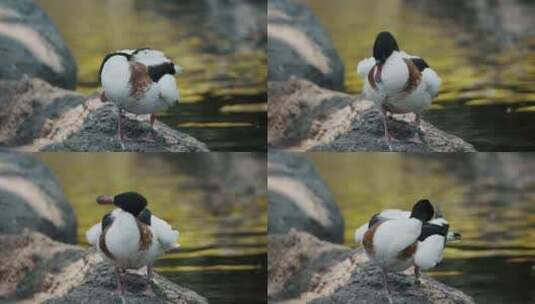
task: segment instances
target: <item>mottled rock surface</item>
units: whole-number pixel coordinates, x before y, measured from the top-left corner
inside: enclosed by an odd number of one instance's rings
[[[4,110],[0,112],[0,146],[18,149],[24,151],[125,151],[148,152],[191,152],[208,151],[205,144],[188,135],[179,132],[158,121],[155,124],[155,137],[150,139],[150,126],[148,122],[148,115],[138,116],[128,113],[123,121],[124,132],[129,139],[124,140],[123,146],[116,136],[117,130],[117,109],[112,103],[103,103],[98,96],[84,96],[74,92],[53,87],[45,82],[38,79],[26,79],[20,82],[10,81],[0,81],[0,89],[3,93],[0,97],[0,105]]]
[[[68,245],[53,241],[41,234],[26,232],[21,235],[0,235],[0,300],[13,301],[20,303],[121,303],[121,299],[116,292],[116,282],[114,270],[100,255],[93,250],[87,250],[78,246]],[[153,294],[144,292],[147,285],[144,269],[136,271],[128,271],[126,278],[126,294],[123,299],[128,303],[162,303],[201,304],[208,303],[206,299],[200,296],[193,291],[177,285],[161,276],[155,273],[152,284]]]
[[[377,267],[368,262],[366,255],[361,248],[352,250],[346,247],[322,241],[305,232],[292,231],[287,234],[269,235],[268,252],[268,300],[272,303],[378,303],[387,303],[380,271]],[[392,296],[396,304],[422,304],[426,303],[453,304],[470,304],[474,303],[473,299],[460,291],[437,281],[424,274],[421,277],[421,286],[416,286],[414,282],[413,269],[400,273],[389,273],[388,278]]]
[[[77,226],[75,213],[67,200],[59,183],[50,170],[37,160],[28,155],[4,151],[0,150],[0,234],[15,234],[20,233],[25,229],[38,231],[53,239],[69,243],[75,243]]]
[[[75,61],[56,28],[44,11],[31,0],[2,0],[0,4],[0,57],[0,79],[20,79],[24,75],[40,78],[55,86],[72,89],[76,86],[77,70]]]
[[[326,185],[316,172],[311,162],[300,156],[292,153],[270,152],[268,156],[268,230],[269,234],[289,232],[290,228],[308,232],[323,240],[339,243],[343,243],[344,221],[331,193]]]
[[[380,112],[373,102],[354,96],[321,88],[306,80],[293,78],[284,83],[280,82],[268,84],[268,92],[270,99],[268,110],[268,144],[270,148],[290,150],[309,151],[389,151],[384,135],[383,123]],[[461,139],[438,129],[429,123],[423,120],[422,125],[425,129],[424,142],[416,143],[411,140],[417,135],[417,127],[411,122],[415,119],[413,114],[402,114],[389,119],[388,123],[390,132],[397,140],[392,142],[393,151],[412,152],[471,152],[475,151],[474,147]]]
[[[269,0],[268,5],[268,81],[286,81],[292,76],[307,79],[322,87],[339,90],[344,89],[344,66],[334,47],[328,34],[323,28],[307,6],[298,1],[286,0]]]

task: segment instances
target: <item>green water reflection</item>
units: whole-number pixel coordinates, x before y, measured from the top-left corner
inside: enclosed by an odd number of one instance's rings
[[[412,7],[402,0],[380,0],[376,1],[356,0],[305,0],[313,10],[323,25],[327,29],[346,68],[346,90],[351,93],[361,93],[362,81],[356,76],[356,65],[360,59],[371,56],[371,51],[376,34],[380,31],[388,30],[394,33],[402,49],[410,53],[421,56],[438,72],[443,81],[440,94],[429,111],[424,116],[440,128],[457,135],[475,145],[479,151],[514,151],[535,150],[535,126],[532,122],[535,118],[535,54],[532,50],[535,40],[518,41],[518,47],[505,48],[499,52],[493,52],[472,40],[461,24],[447,18],[433,18],[418,8]],[[461,10],[451,9],[457,14],[469,14]],[[441,5],[448,6],[443,1]]]
[[[430,155],[413,155],[385,153],[339,153],[335,155],[324,153],[308,153],[307,157],[315,163],[317,169],[332,191],[346,221],[345,239],[348,246],[355,247],[353,235],[355,229],[368,220],[370,216],[385,208],[409,209],[414,202],[421,198],[428,198],[433,202],[438,203],[449,221],[451,228],[462,233],[463,238],[461,242],[453,243],[445,251],[443,264],[432,271],[430,275],[447,284],[458,288],[475,298],[477,303],[533,303],[535,280],[535,191],[514,191],[490,187],[484,188],[476,187],[477,181],[462,178],[464,171],[470,170],[469,155],[457,155],[461,160],[455,170],[446,157]]]
[[[103,56],[110,51],[127,48],[152,47],[162,50],[186,71],[176,77],[183,101],[159,116],[166,124],[192,135],[207,143],[211,150],[252,151],[265,150],[266,122],[266,58],[263,33],[258,31],[255,24],[242,26],[239,18],[216,5],[212,7],[208,1],[123,0],[119,1],[105,0],[84,1],[80,0],[36,0],[38,4],[50,15],[75,57],[78,67],[78,91],[89,94],[98,88],[98,70]],[[251,20],[265,24],[260,14],[266,5],[259,2],[248,5]],[[246,33],[239,37],[240,29]]]
[[[251,195],[247,201],[229,202],[225,212],[216,212],[204,203],[204,191],[195,178],[177,165],[180,161],[190,162],[201,161],[192,154],[185,155],[179,160],[168,161],[169,155],[134,154],[126,153],[43,153],[38,155],[60,180],[67,197],[74,207],[78,222],[78,239],[81,244],[87,245],[84,236],[85,232],[90,226],[99,221],[111,208],[96,205],[95,198],[100,194],[111,194],[132,190],[140,192],[148,198],[151,211],[179,229],[181,250],[176,253],[166,255],[158,260],[156,267],[157,271],[181,285],[192,289],[215,303],[265,303],[266,261],[266,247],[267,205],[265,196]]]

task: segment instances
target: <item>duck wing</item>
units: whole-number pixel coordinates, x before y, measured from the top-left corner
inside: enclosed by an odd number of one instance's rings
[[[177,242],[179,235],[178,230],[174,230],[167,222],[153,215],[152,214],[151,221],[151,227],[154,233],[158,240],[161,247],[164,251],[169,250],[175,248],[179,246],[176,242]]]
[[[403,219],[403,218],[407,219],[410,217],[410,213],[411,212],[397,209],[387,209],[379,213],[372,216],[369,222],[362,225],[355,231],[355,239],[357,243],[360,243],[362,240],[366,231],[376,222],[395,219]]]
[[[86,233],[85,235],[86,239],[90,245],[94,246],[98,243],[100,236],[100,235],[102,232],[102,226],[100,222],[91,227]]]
[[[357,74],[362,78],[367,78],[370,71],[376,63],[376,62],[375,58],[371,57],[370,57],[360,61],[357,66]]]

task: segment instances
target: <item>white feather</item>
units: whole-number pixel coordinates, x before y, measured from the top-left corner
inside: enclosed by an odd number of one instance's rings
[[[140,235],[136,220],[130,213],[125,212],[121,209],[114,209],[111,214],[112,218],[112,222],[106,233],[105,242],[107,248],[114,258],[113,260],[108,259],[105,255],[106,259],[124,268],[138,268],[152,263],[167,250],[178,247],[177,241],[179,234],[178,230],[173,230],[171,226],[163,220],[155,216],[151,216],[151,222],[150,229],[153,241],[147,250],[140,250],[139,245],[139,241]],[[86,233],[86,238],[88,242],[102,252],[99,243],[101,232],[101,222],[92,226]]]
[[[161,250],[164,251],[178,247],[177,241],[179,236],[178,230],[174,230],[167,222],[155,216],[151,216],[151,228],[155,236],[157,237]]]
[[[90,245],[95,246],[99,240],[101,232],[101,223],[100,223],[93,225],[86,233],[85,235],[86,239]]]
[[[405,88],[409,76],[409,72],[408,68],[403,59],[403,57],[398,51],[394,51],[390,57],[388,57],[382,69],[382,82],[377,84],[380,89],[384,90],[385,94],[389,96],[398,94],[400,92]]]
[[[142,63],[147,66],[159,65],[160,64],[168,62],[172,62],[171,61],[170,59],[166,57],[164,53],[160,51],[151,49],[148,49],[140,51],[134,55],[134,60],[138,62]]]
[[[445,242],[445,238],[440,235],[432,235],[428,237],[422,242],[419,242],[414,258],[414,262],[416,266],[420,267],[423,271],[434,267],[442,260],[442,255],[444,248]]]
[[[175,78],[171,75],[167,74],[162,77],[158,82],[160,93],[161,98],[170,106],[177,102],[178,101],[180,97]]]
[[[375,232],[373,240],[374,248],[374,256],[370,257],[374,262],[382,267],[395,272],[402,271],[408,268],[413,263],[412,259],[408,259],[404,261],[400,260],[399,257],[400,252],[415,242],[416,242],[420,234],[422,225],[421,221],[413,218],[401,219],[388,220],[380,225]]]
[[[411,212],[397,209],[386,209],[379,213],[378,217],[382,220],[389,219],[399,219],[404,218],[408,219],[410,216]],[[369,226],[369,222],[361,226],[356,230],[354,235],[355,239],[355,240],[358,244],[362,242],[363,237]]]
[[[115,209],[112,214],[113,218],[113,222],[107,230],[105,237],[105,243],[107,248],[114,258],[114,262],[125,268],[138,268],[143,266],[143,256],[139,249],[139,243],[140,235],[136,220],[133,215],[120,209]]]
[[[367,78],[370,71],[376,63],[376,62],[375,58],[371,57],[370,57],[360,61],[357,66],[357,73],[360,77],[365,78]]]
[[[356,230],[354,235],[356,243],[359,244],[362,242],[364,235],[368,229],[369,225],[368,223],[362,225],[357,229]]]
[[[125,56],[116,55],[109,58],[105,63],[102,69],[101,76],[101,82],[107,98],[116,103],[119,103],[129,97],[130,93],[130,86],[129,82],[130,76],[130,69],[129,64]]]
[[[426,88],[426,92],[432,97],[434,97],[438,95],[441,84],[441,80],[435,71],[430,68],[426,68],[423,72],[423,84],[424,82]]]

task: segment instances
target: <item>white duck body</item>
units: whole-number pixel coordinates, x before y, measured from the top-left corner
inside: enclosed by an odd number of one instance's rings
[[[386,209],[377,215],[380,221],[384,220],[395,219],[404,219],[402,218],[408,219],[410,216],[410,212],[397,209]],[[354,235],[356,243],[360,244],[361,243],[365,233],[368,229],[370,223],[366,223],[362,225],[355,231],[355,235]]]
[[[421,79],[416,87],[409,92],[404,90],[407,86],[409,79],[409,69],[405,60],[417,59],[418,57],[409,55],[402,51],[394,51],[386,61],[382,68],[381,77],[382,81],[377,83],[375,89],[370,83],[368,75],[373,68],[374,77],[378,71],[375,67],[375,59],[372,57],[362,60],[358,65],[357,70],[358,74],[364,81],[364,87],[363,91],[366,98],[371,100],[380,105],[384,104],[392,113],[420,113],[430,106],[434,97],[438,95],[441,81],[437,74],[430,68],[428,67],[421,71]]]
[[[422,226],[422,222],[413,218],[408,219],[397,219],[389,220],[379,223],[373,236],[373,250],[374,254],[370,255],[366,249],[367,256],[375,263],[384,269],[395,272],[403,271],[413,265],[413,257],[404,258],[400,258],[400,253],[417,241],[421,231]]]
[[[131,214],[120,209],[116,209],[111,212],[111,216],[113,221],[107,229],[104,238],[106,249],[101,248],[100,240],[102,231],[102,223],[94,224],[86,233],[86,238],[90,244],[96,247],[108,261],[117,265],[122,268],[137,269],[152,263],[166,251],[177,246],[176,242],[178,238],[178,231],[172,229],[169,224],[153,215],[151,217],[151,223],[149,231],[151,235],[151,241],[146,249],[141,249],[140,244],[140,239],[141,235],[138,226],[138,220]],[[106,250],[111,254],[111,257],[107,255]]]
[[[149,69],[153,68],[161,64],[172,64],[170,60],[161,52],[155,50],[146,49],[142,50],[121,50],[105,60],[100,73],[101,81],[105,94],[108,98],[120,108],[135,114],[148,114],[164,110],[171,106],[178,101],[180,97],[174,76],[167,73],[162,76],[155,83],[149,76]],[[181,68],[173,64],[175,72],[180,72]],[[129,58],[120,54],[128,54]]]
[[[417,243],[417,248],[414,257],[414,264],[423,270],[427,270],[434,267],[442,261],[444,249],[447,241],[457,239],[451,231],[445,236],[438,234],[434,234]],[[387,209],[377,215],[379,221],[386,221],[396,219],[410,219],[410,212],[397,209]],[[355,232],[355,239],[357,243],[361,244],[367,230],[368,232],[369,222],[360,226]],[[442,226],[448,225],[447,220],[441,217],[440,218],[436,218],[429,221],[426,223]]]
[[[427,270],[434,267],[442,261],[443,256],[443,252],[445,248],[447,237],[439,234],[434,234],[429,236],[422,241],[418,241],[418,247],[414,257],[414,264],[424,270]],[[428,222],[428,223],[437,225],[442,226],[449,224],[444,218],[437,218]]]

